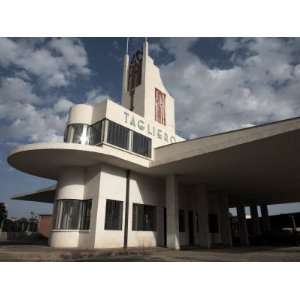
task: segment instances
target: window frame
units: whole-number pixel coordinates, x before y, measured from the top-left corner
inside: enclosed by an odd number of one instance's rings
[[[130,148],[130,128],[124,126],[120,124],[115,122],[108,119],[105,119],[109,122],[106,122],[107,130],[106,138],[105,142],[118,147],[122,149],[129,150]],[[126,141],[126,145],[123,147],[121,143],[114,143],[114,141],[116,138],[116,136],[112,135],[110,135],[110,125],[115,126],[114,129],[118,128],[117,129],[117,130],[121,129],[120,131],[124,130],[124,132],[127,131],[127,137],[124,136],[124,141]],[[121,133],[117,131],[118,136]],[[109,139],[113,136],[112,140]]]
[[[123,227],[123,215],[124,205],[124,201],[117,200],[111,199],[106,199],[105,210],[104,229],[105,230],[122,231]],[[108,203],[114,204],[113,203],[114,201],[116,205],[117,204],[120,205],[120,211],[118,214],[118,220],[114,222],[116,222],[117,226],[114,227],[115,224],[113,223],[114,221],[111,223],[109,223],[108,214],[108,210],[109,208]]]
[[[106,143],[110,145],[129,152],[136,155],[151,159],[152,155],[152,138],[145,135],[130,128],[106,118],[104,118],[90,125],[85,123],[76,123],[68,124],[65,130],[64,135],[64,143],[73,143],[77,144],[97,146]],[[76,127],[80,127],[82,131],[82,135],[75,140]],[[127,135],[125,135],[123,141],[126,144],[115,142],[121,140],[117,138],[121,136],[125,131]],[[110,126],[113,126],[115,133],[110,134]],[[140,151],[139,147],[141,147],[141,144],[147,144],[145,148]],[[138,142],[135,150],[135,141],[140,138],[140,144],[139,146]],[[96,124],[101,124],[98,129],[97,128]],[[83,144],[82,140],[82,136],[85,140]]]
[[[81,200],[77,199],[55,199],[54,210],[55,217],[53,229],[56,230],[86,231],[90,230],[91,220],[92,203],[92,199],[85,199]],[[74,209],[78,209],[77,214],[75,214],[76,220],[69,220],[73,217],[72,214]],[[70,204],[72,200],[74,202],[72,206]],[[73,221],[77,225],[72,226]],[[83,216],[83,210],[89,214],[85,213]],[[82,219],[87,216],[88,216],[88,219]],[[76,203],[76,206],[74,206],[74,203]]]
[[[141,155],[144,157],[148,157],[151,158],[152,154],[152,139],[144,135],[133,130],[130,131],[132,132],[131,135],[132,135],[131,140],[131,147],[130,151],[136,154]],[[143,154],[136,151],[134,151],[134,136],[135,134],[147,140],[148,144],[147,154]]]
[[[156,232],[157,230],[157,206],[153,205],[137,203],[133,203],[132,208],[132,231],[145,231]],[[148,224],[147,226],[147,223],[146,218],[147,214],[145,214],[145,207],[147,211],[149,209],[150,209],[154,210],[151,212],[154,220],[152,220],[150,225]],[[152,225],[151,226],[151,227],[148,226]]]

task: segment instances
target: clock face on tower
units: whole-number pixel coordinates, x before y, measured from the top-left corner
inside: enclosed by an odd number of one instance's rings
[[[155,88],[155,121],[163,125],[166,125],[166,111],[165,113],[166,107],[165,103],[166,95],[167,94],[162,93],[159,89]]]

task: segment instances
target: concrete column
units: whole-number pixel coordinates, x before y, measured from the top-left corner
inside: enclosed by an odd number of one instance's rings
[[[166,179],[166,199],[167,231],[167,247],[174,249],[180,249],[179,234],[179,218],[178,213],[179,215],[178,192],[178,184],[177,179],[175,175],[168,175]]]
[[[270,231],[271,229],[270,219],[269,216],[268,212],[268,208],[266,204],[264,204],[260,205],[260,206],[262,217],[263,230],[264,232],[266,231]]]
[[[259,218],[258,213],[257,207],[256,205],[252,205],[251,207],[250,205],[251,219],[253,234],[255,236],[257,236],[261,234]]]
[[[206,188],[204,185],[197,185],[196,190],[196,195],[197,209],[199,216],[199,245],[202,247],[206,248],[210,248],[210,238],[208,222],[208,200]]]
[[[240,240],[241,245],[246,246],[250,245],[249,244],[248,233],[246,219],[245,212],[245,208],[242,206],[238,206],[237,209],[237,214],[239,226],[239,230]]]
[[[224,246],[232,247],[232,237],[231,228],[229,211],[228,206],[228,196],[226,195],[221,195],[219,203],[220,215],[220,227],[222,242]]]

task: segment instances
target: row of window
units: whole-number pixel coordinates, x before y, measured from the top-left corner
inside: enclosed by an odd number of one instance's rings
[[[55,201],[54,215],[56,216],[54,223],[54,229],[85,230],[90,229],[90,219],[92,203],[92,199],[86,200],[63,199]],[[141,231],[156,231],[156,209],[154,206],[137,204],[133,204],[133,215],[132,230]],[[123,212],[123,201],[107,200],[106,203],[105,226],[105,230],[122,230]]]
[[[156,231],[156,206],[137,204],[133,203],[132,226],[132,231]],[[106,205],[105,228],[107,230],[122,230],[123,208],[123,201],[107,200]]]
[[[90,228],[90,219],[92,203],[92,199],[84,200],[62,199],[64,200],[57,200],[55,204],[55,211],[56,219],[54,224],[54,228],[59,229],[76,229],[85,230]],[[156,231],[156,206],[139,204],[133,203],[132,222],[132,231]],[[106,202],[105,225],[105,230],[122,230],[123,216],[123,201],[112,200],[108,199]],[[212,233],[218,233],[219,229],[217,214],[208,214],[209,232]],[[179,211],[179,232],[186,232],[185,223],[185,212],[181,208]],[[197,232],[199,232],[199,216],[197,212],[195,215]]]
[[[151,139],[141,134],[131,130],[121,125],[109,120],[102,120],[92,125],[82,124],[72,124],[67,126],[64,137],[64,142],[94,145],[100,144],[102,142],[106,142],[119,147],[133,152],[144,156],[151,157],[151,149],[152,145],[151,143]]]

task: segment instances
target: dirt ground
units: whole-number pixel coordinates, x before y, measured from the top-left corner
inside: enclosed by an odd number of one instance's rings
[[[148,262],[219,262],[263,261],[274,261],[285,262],[300,261],[300,247],[260,247],[242,248],[220,249],[213,249],[207,250],[195,248],[177,251],[164,248],[138,249],[131,248],[127,249],[90,250],[78,249],[74,250],[66,249],[54,249],[44,245],[33,245],[4,243],[0,243],[0,261],[17,261],[21,262],[32,261],[82,261],[103,262],[124,261],[139,262],[143,261]]]

